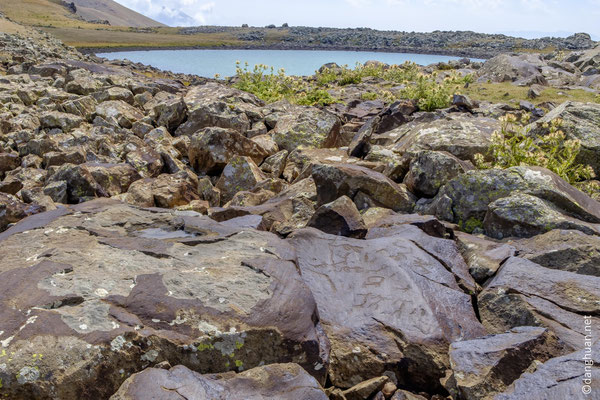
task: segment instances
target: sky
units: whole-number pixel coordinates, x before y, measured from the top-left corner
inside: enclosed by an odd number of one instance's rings
[[[280,25],[284,23],[296,26],[359,27],[388,30],[429,32],[435,30],[470,30],[487,33],[520,33],[528,37],[554,33],[564,35],[576,32],[586,32],[592,34],[596,40],[600,40],[600,0],[293,0],[115,0],[122,4],[152,18],[171,26],[216,25],[235,26],[246,24],[253,26]]]

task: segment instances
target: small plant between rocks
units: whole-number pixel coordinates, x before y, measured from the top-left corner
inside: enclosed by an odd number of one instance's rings
[[[548,134],[538,138],[528,135],[528,129],[524,126],[530,119],[529,115],[523,116],[519,122],[516,116],[509,114],[500,119],[502,123],[502,129],[492,135],[492,142],[488,156],[492,159],[488,162],[482,153],[475,156],[477,167],[481,169],[498,168],[507,168],[515,166],[537,166],[544,167],[552,171],[571,184],[582,186],[582,182],[594,178],[595,174],[591,166],[581,164],[576,161],[581,149],[581,142],[576,139],[567,139],[561,128],[562,120],[556,118],[544,127],[549,130]],[[585,184],[584,189],[591,186]]]

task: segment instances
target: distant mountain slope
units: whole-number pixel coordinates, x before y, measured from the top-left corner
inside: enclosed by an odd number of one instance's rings
[[[136,12],[112,0],[69,0],[74,3],[77,9],[76,13],[87,21],[100,20],[107,20],[111,25],[116,26],[147,27],[167,26],[163,24]]]
[[[49,27],[94,28],[102,25],[89,24],[84,21],[107,21],[114,26],[139,27],[155,27],[164,25],[119,4],[112,0],[0,0],[0,11],[14,21],[28,26]],[[71,1],[75,4],[76,14],[70,6]]]

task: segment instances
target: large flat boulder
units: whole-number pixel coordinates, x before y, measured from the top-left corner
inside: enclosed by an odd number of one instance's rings
[[[473,170],[458,176],[442,187],[432,202],[422,207],[421,211],[458,224],[469,233],[476,228],[483,228],[484,220],[491,204],[501,199],[507,199],[494,206],[494,210],[518,211],[509,213],[515,219],[528,219],[535,224],[535,220],[540,208],[546,207],[568,219],[570,218],[593,224],[600,223],[600,204],[582,192],[576,189],[555,174],[545,168],[520,166],[506,169]],[[534,205],[521,201],[519,206],[511,210],[511,205],[518,205],[508,200],[513,196],[518,196],[522,194],[533,196],[544,201],[537,209]],[[511,227],[509,222],[507,230],[493,225],[494,235],[504,237],[518,232]],[[540,233],[551,229],[560,224],[556,224]],[[537,232],[544,227],[542,223]]]
[[[511,257],[502,266],[496,275],[478,296],[479,310],[482,322],[490,332],[501,333],[518,326],[543,326],[554,332],[572,350],[579,349],[585,338],[585,328],[582,315],[591,315],[595,327],[600,323],[598,316],[600,308],[600,278],[545,268],[523,258]]]
[[[477,73],[478,82],[513,82],[516,84],[531,84],[535,83],[542,84],[546,81],[542,73],[545,63],[538,54],[523,54],[517,55],[505,54],[501,54],[486,61],[482,67]]]
[[[328,346],[319,324],[315,299],[295,268],[293,248],[272,234],[218,223],[194,213],[178,213],[167,210],[134,208],[112,200],[100,200],[36,215],[24,220],[0,235],[0,321],[0,354],[10,355],[0,370],[3,394],[15,399],[37,398],[86,399],[109,398],[130,375],[162,362],[185,366],[200,373],[214,373],[245,370],[265,364],[294,361],[323,383],[327,369]]]
[[[600,238],[597,236],[587,235],[580,231],[572,230],[564,230],[556,229],[541,235],[537,235],[531,238],[512,241],[504,246],[511,245],[518,249],[519,257],[525,258],[547,268],[568,271],[586,275],[600,276]]]
[[[502,127],[498,120],[486,117],[474,117],[467,114],[461,113],[427,122],[412,122],[383,134],[395,142],[390,147],[399,154],[427,150],[447,152],[462,160],[475,161],[475,154],[486,154],[491,143],[491,135]]]
[[[381,376],[386,371],[393,371],[401,384],[430,391],[449,366],[448,347],[451,342],[481,336],[485,331],[475,316],[470,296],[461,290],[454,277],[439,260],[409,240],[394,235],[367,240],[361,240],[329,235],[310,227],[294,232],[288,241],[296,248],[298,263],[303,279],[313,292],[318,305],[320,320],[331,342],[331,365],[328,376],[336,387],[349,388],[365,380]]]
[[[452,375],[446,386],[449,391],[461,399],[470,400],[476,400],[488,398],[495,394],[503,391],[535,362],[543,362],[553,357],[563,355],[563,346],[555,335],[543,327],[517,327],[505,333],[453,343],[450,348],[450,357],[452,368]]]
[[[152,399],[171,400],[200,399],[239,400],[243,399],[262,400],[278,399],[283,400],[328,400],[327,396],[316,380],[297,364],[272,364],[251,369],[237,374],[233,372],[222,374],[214,374],[202,375],[183,366],[177,366],[168,370],[151,368],[145,370],[130,377],[110,399],[115,400],[147,400]]]

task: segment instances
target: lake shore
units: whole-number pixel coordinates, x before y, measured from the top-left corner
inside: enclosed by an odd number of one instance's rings
[[[134,46],[112,47],[77,47],[77,50],[84,54],[113,53],[135,51],[174,50],[298,50],[321,51],[344,51],[367,52],[402,54],[437,55],[482,59],[487,59],[492,58],[494,54],[485,52],[462,50],[434,49],[405,48],[385,49],[375,49],[367,47],[339,46],[294,46],[274,44],[269,44],[258,46],[250,46],[246,45],[242,46],[229,45],[211,46]]]

